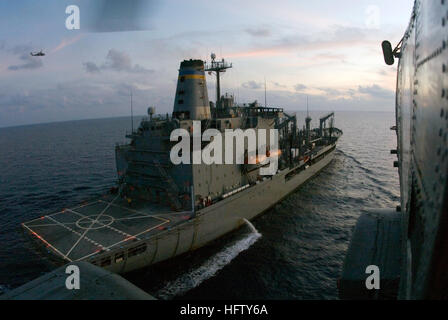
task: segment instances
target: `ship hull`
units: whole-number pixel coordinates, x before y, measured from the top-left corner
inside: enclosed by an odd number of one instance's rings
[[[104,268],[116,273],[125,273],[166,260],[201,247],[222,236],[237,229],[244,223],[244,219],[251,220],[275,205],[328,165],[332,160],[334,156],[335,145],[331,145],[322,150],[321,159],[315,163],[291,177],[291,172],[298,168],[284,170],[280,173],[215,204],[198,211],[195,217],[177,226],[158,234],[152,238],[141,241],[146,243],[146,250],[141,254],[128,258],[116,263],[112,259],[112,263]]]

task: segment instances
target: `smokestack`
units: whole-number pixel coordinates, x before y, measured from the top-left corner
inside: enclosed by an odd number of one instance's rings
[[[180,65],[179,73],[173,111],[173,117],[180,119],[188,119],[195,120],[210,119],[211,117],[204,67],[204,62],[201,60],[193,60],[184,60]]]

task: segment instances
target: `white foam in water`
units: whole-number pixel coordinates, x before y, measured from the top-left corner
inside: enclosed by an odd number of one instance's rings
[[[155,294],[157,298],[166,300],[171,299],[188,291],[196,287],[204,281],[212,277],[220,270],[232,261],[240,253],[246,250],[262,236],[248,220],[244,219],[252,232],[248,234],[242,239],[237,241],[230,245],[225,247],[224,249],[207,260],[200,266],[182,275],[175,280],[169,283]]]
[[[0,295],[1,295],[7,292],[8,291],[9,291],[7,286],[5,285],[0,285]]]

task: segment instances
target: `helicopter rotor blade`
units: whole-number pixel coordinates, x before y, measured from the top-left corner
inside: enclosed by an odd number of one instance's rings
[[[88,0],[79,0],[79,7],[82,14],[81,28],[90,32],[113,32],[132,31],[147,30],[152,29],[152,18],[156,5],[157,0],[98,0],[94,1]]]

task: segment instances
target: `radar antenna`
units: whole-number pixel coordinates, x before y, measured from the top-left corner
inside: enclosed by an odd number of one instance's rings
[[[211,63],[205,65],[205,71],[208,71],[210,75],[213,72],[217,73],[216,74],[216,107],[219,108],[220,106],[220,74],[221,72],[225,72],[226,69],[231,68],[232,68],[232,64],[227,62],[223,59],[220,61],[216,61],[216,55],[215,53],[211,53]]]

